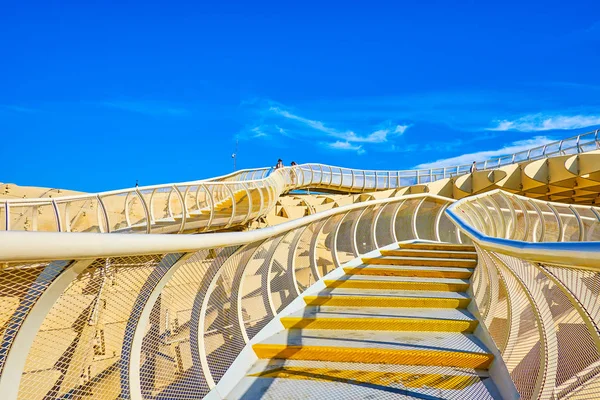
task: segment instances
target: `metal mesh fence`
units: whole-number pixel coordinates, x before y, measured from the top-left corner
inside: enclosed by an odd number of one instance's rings
[[[7,263],[0,265],[0,369],[4,366],[8,353],[23,361],[22,370],[12,370],[18,395],[5,398],[36,399],[67,398],[90,399],[128,398],[135,394],[148,399],[194,399],[203,397],[217,384],[247,343],[296,297],[319,279],[355,256],[355,243],[361,240],[361,251],[367,252],[376,248],[375,235],[384,243],[392,241],[397,215],[402,207],[404,217],[408,217],[421,200],[392,199],[390,206],[378,205],[363,213],[365,207],[337,213],[264,239],[249,242],[242,246],[222,245],[190,252],[120,256],[84,260],[29,263]],[[184,202],[191,208],[208,200],[207,192],[196,187],[183,194]],[[20,343],[18,353],[10,353],[21,328],[26,322],[33,333],[31,344]],[[163,198],[155,200],[166,207],[165,213],[178,211],[173,203],[168,211],[170,199],[166,190]],[[434,212],[422,214],[426,224],[439,222]],[[138,213],[132,204],[132,215]]]
[[[502,354],[503,359],[522,398],[527,399],[567,398],[574,396],[581,398],[595,398],[600,396],[600,338],[598,329],[600,280],[595,272],[573,268],[533,263],[509,256],[491,252],[478,248],[480,264],[472,278],[474,297],[485,324]],[[579,397],[583,391],[588,397]]]

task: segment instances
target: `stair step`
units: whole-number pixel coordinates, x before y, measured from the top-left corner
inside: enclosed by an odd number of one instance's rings
[[[466,293],[456,292],[428,291],[390,290],[364,289],[342,288],[328,288],[312,296],[305,296],[304,299],[307,305],[347,306],[350,307],[400,307],[431,308],[466,308],[471,301]]]
[[[360,364],[337,362],[327,362],[296,360],[258,360],[234,390],[227,395],[227,399],[301,399],[320,398],[326,394],[328,398],[381,399],[401,398],[406,399],[432,399],[436,398],[455,399],[494,399],[500,397],[487,372],[482,370],[468,369],[457,369],[446,367],[429,367],[404,365]]]
[[[412,249],[431,250],[454,251],[459,251],[476,252],[475,247],[471,245],[454,244],[444,243],[422,243],[417,242],[413,243],[399,243],[399,247],[403,249]]]
[[[315,329],[346,330],[350,329],[363,330],[417,331],[440,332],[473,332],[478,325],[478,321],[466,310],[451,309],[413,308],[388,308],[354,307],[308,306],[303,309],[282,318],[281,321],[286,329]]]
[[[431,278],[409,277],[368,276],[355,275],[345,276],[337,280],[324,280],[327,287],[333,287],[370,289],[393,290],[416,290],[439,291],[444,291],[465,292],[469,286],[469,280],[449,278]]]
[[[398,276],[407,277],[428,277],[451,278],[468,279],[472,275],[473,270],[469,268],[445,267],[410,266],[403,266],[401,269],[395,266],[381,265],[374,266],[372,265],[362,265],[354,267],[344,267],[345,274],[360,275]]]
[[[431,258],[409,257],[383,256],[378,257],[363,257],[362,262],[366,264],[385,265],[400,265],[423,266],[438,266],[461,267],[467,267],[474,268],[477,264],[477,260],[463,259],[453,259]]]
[[[477,252],[457,251],[426,250],[417,249],[419,250],[407,249],[391,249],[389,250],[380,250],[380,253],[384,256],[389,256],[414,257],[434,258],[457,259],[477,259]]]
[[[369,331],[291,329],[282,331],[252,346],[259,359],[293,359],[346,362],[435,366],[487,369],[494,357],[473,334],[438,332],[415,332]]]

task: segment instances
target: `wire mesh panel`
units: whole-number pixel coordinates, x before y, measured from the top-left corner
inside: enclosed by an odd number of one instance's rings
[[[421,199],[407,199],[401,206],[396,213],[395,228],[396,237],[398,241],[403,241],[407,240],[416,239],[412,229],[412,224],[413,213],[416,208],[421,201]]]
[[[236,252],[236,247],[227,247],[216,255],[213,263],[221,266],[206,296],[205,302],[204,339],[204,349],[206,353],[208,366],[213,380],[217,383],[245,345],[245,341],[241,331],[238,300],[239,290],[244,291],[247,287],[234,280],[239,277],[238,268],[246,263],[254,253],[253,249]],[[242,300],[242,318],[245,305]],[[245,278],[244,284],[248,282]]]
[[[194,309],[195,299],[204,282],[208,279],[208,270],[211,264],[208,258],[211,251],[201,250],[180,264],[162,290],[154,303],[150,304],[151,312],[146,320],[139,323],[145,327],[139,367],[141,393],[144,398],[196,398],[207,393],[208,389],[197,354],[193,354],[192,343],[197,343],[197,336],[193,337],[192,332],[198,332],[192,328],[194,314],[198,314],[200,310]]]
[[[116,398],[122,390],[119,381],[121,352],[126,326],[137,296],[147,279],[160,262],[162,256],[158,255],[99,259],[86,268],[68,287],[52,307],[35,338],[27,359],[19,390],[19,398],[30,399],[58,398],[68,395],[74,397],[92,396],[98,398]]]
[[[326,221],[317,237],[317,239],[314,245],[314,252],[317,268],[321,278],[337,267],[337,262],[334,258],[335,247],[333,247],[335,242],[334,237],[336,227],[342,219],[343,215],[339,214],[330,218]]]
[[[396,210],[400,204],[398,203],[389,203],[381,207],[377,215],[375,230],[375,242],[377,247],[381,247],[395,243],[395,239],[393,229],[393,220]]]
[[[313,237],[320,231],[321,222],[313,223],[305,227],[299,239],[295,250],[294,263],[296,284],[301,294],[304,291],[317,280],[313,272],[311,257],[311,245]]]
[[[0,336],[1,340],[0,353],[0,373],[2,373],[7,356],[13,344],[16,335],[32,308],[46,289],[50,286],[57,276],[68,267],[69,262],[63,261],[35,263],[28,264],[8,263],[0,266],[1,270],[0,277]]]
[[[336,250],[338,259],[341,264],[349,261],[357,256],[354,252],[353,246],[354,238],[353,227],[355,222],[363,210],[355,210],[345,214],[345,215],[338,229],[338,233],[336,239]]]
[[[522,283],[510,270],[507,266],[492,256],[499,273],[506,285],[510,300],[510,313],[511,319],[506,347],[502,355],[505,363],[518,391],[523,399],[534,399],[538,385],[538,378],[543,367],[541,353],[540,328],[535,310],[531,304],[531,299]]]
[[[271,261],[270,270],[269,287],[272,303],[278,313],[285,307],[298,295],[295,288],[295,279],[292,270],[293,266],[290,257],[290,252],[293,258],[294,249],[292,246],[298,231],[294,230],[289,232],[284,236],[275,250]]]
[[[255,336],[274,316],[274,312],[270,298],[270,294],[266,292],[267,283],[269,279],[270,263],[278,244],[282,238],[278,237],[267,240],[257,249],[250,260],[246,265],[240,290],[242,294],[241,302],[241,306],[244,311],[244,325],[249,339]]]
[[[421,239],[437,241],[436,228],[437,219],[438,215],[445,203],[446,202],[429,200],[425,199],[420,205],[418,209],[416,229],[419,239]]]
[[[478,247],[479,265],[472,278],[474,297],[486,325],[502,354],[503,359],[519,392],[524,399],[550,398],[567,398],[573,395],[580,396],[579,391],[584,389],[588,399],[600,396],[600,339],[598,335],[600,280],[597,273],[578,269],[532,263],[513,257],[483,250]],[[494,281],[499,280],[497,295],[493,293]],[[490,273],[494,269],[497,273]]]

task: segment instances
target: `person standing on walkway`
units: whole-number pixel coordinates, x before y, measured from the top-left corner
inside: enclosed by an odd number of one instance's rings
[[[278,161],[275,167],[275,169],[279,169],[284,167],[282,159],[278,159]]]
[[[473,173],[477,171],[476,161],[473,161],[473,162],[470,168],[470,173]]]

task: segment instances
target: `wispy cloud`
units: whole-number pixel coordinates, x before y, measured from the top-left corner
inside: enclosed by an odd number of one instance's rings
[[[358,154],[364,154],[365,150],[363,149],[362,145],[354,145],[348,142],[341,141],[338,141],[330,143],[325,143],[324,145],[332,149],[341,150],[348,150],[357,151]]]
[[[598,125],[600,125],[600,115],[550,115],[540,113],[523,116],[514,120],[506,120],[496,121],[496,126],[488,129],[494,131],[516,131],[529,132],[555,130],[570,130],[583,128]]]
[[[367,134],[361,135],[351,130],[343,130],[334,128],[330,126],[322,121],[306,118],[291,112],[279,106],[270,106],[268,112],[276,116],[299,124],[303,129],[307,128],[314,131],[326,134],[326,136],[339,140],[332,142],[324,143],[328,148],[342,150],[354,150],[361,154],[365,152],[364,147],[357,145],[353,145],[353,143],[379,144],[388,142],[391,136],[401,136],[411,125],[402,125],[398,124],[394,126],[388,122],[385,127],[381,127]],[[314,135],[308,133],[309,137]]]
[[[104,107],[137,113],[146,115],[157,116],[182,116],[189,113],[188,109],[163,103],[144,101],[105,101],[98,104]]]
[[[257,126],[253,128],[249,131],[253,132],[253,137],[255,138],[266,137],[270,136],[267,133],[262,130],[262,127],[258,126]]]
[[[485,150],[444,159],[440,159],[433,162],[423,163],[414,167],[420,169],[425,169],[469,164],[474,161],[484,161],[491,158],[503,156],[528,150],[532,148],[545,145],[554,141],[555,140],[545,136],[536,136],[531,139],[515,141],[497,150]]]
[[[394,133],[401,135],[411,126],[409,125],[397,125],[395,129],[394,128]]]

